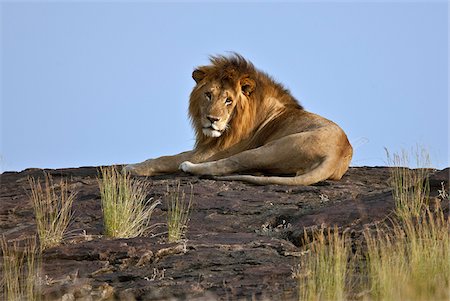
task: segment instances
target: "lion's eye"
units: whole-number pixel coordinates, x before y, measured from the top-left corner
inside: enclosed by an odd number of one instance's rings
[[[205,92],[205,97],[209,100],[213,99],[212,98],[212,96],[211,92]]]
[[[225,104],[228,105],[232,104],[232,99],[228,97],[227,99],[226,97]]]

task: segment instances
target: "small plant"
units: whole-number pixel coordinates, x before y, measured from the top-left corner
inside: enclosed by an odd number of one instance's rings
[[[412,170],[405,167],[404,163],[407,162],[408,155],[404,152],[400,155],[395,154],[390,161],[394,164],[391,183],[392,187],[397,220],[392,220],[390,230],[385,224],[374,233],[366,232],[367,251],[366,255],[369,280],[370,300],[447,300],[450,296],[450,220],[444,213],[439,203],[429,206],[429,186],[428,182],[429,162],[428,155],[422,150],[416,154],[418,164],[425,162],[427,168]],[[444,197],[446,193],[441,193]]]
[[[310,240],[306,234],[304,239],[309,246],[301,255],[300,263],[293,274],[299,281],[299,300],[331,300],[354,299],[361,300],[450,300],[450,219],[441,206],[441,202],[450,200],[443,183],[435,202],[430,202],[428,177],[430,171],[428,154],[423,150],[416,150],[416,169],[409,169],[409,154],[405,152],[391,156],[387,151],[388,160],[392,168],[391,183],[395,207],[395,215],[385,221],[378,224],[375,229],[365,229],[363,241],[355,241],[359,246],[356,250],[357,257],[350,257],[350,245],[345,236],[338,236],[335,227],[334,232],[321,230],[314,232]]]
[[[276,237],[285,239],[286,237],[286,233],[291,230],[289,229],[293,226],[285,220],[283,219],[280,224],[275,227],[272,226],[271,223],[267,222],[262,225],[260,229],[255,230],[255,232],[260,234],[262,235]]]
[[[184,191],[180,191],[180,183],[178,182],[177,186],[172,190],[167,186],[167,193],[166,197],[168,205],[167,221],[168,231],[168,238],[169,242],[175,242],[180,240],[184,235],[187,229],[187,224],[189,220],[189,214],[192,203],[193,188],[191,184],[191,191],[189,201],[186,201],[186,196]]]
[[[12,301],[23,300],[27,300],[32,301],[40,299],[38,289],[40,262],[40,251],[35,238],[30,238],[25,240],[21,247],[17,241],[10,243],[3,236],[0,240],[0,244],[3,256],[2,276],[3,292],[4,300]]]
[[[305,232],[305,241],[309,248],[302,254],[299,266],[294,272],[293,276],[298,280],[299,286],[299,300],[346,300],[345,286],[349,265],[351,251],[346,234],[340,234],[336,226],[332,229],[328,228],[322,228],[314,232],[311,240]]]
[[[418,217],[422,212],[427,203],[429,194],[429,186],[428,177],[431,169],[430,166],[430,159],[427,151],[418,147],[415,151],[416,165],[417,169],[410,169],[410,155],[404,150],[400,153],[394,153],[392,156],[386,148],[386,154],[388,163],[392,168],[390,184],[393,190],[393,196],[395,203],[395,211],[397,216],[401,219],[408,218],[411,216]]]
[[[367,260],[371,299],[376,300],[447,300],[450,296],[450,222],[439,206],[435,210],[425,209],[419,219],[413,218],[394,224],[393,230],[377,229],[376,234],[365,233],[367,244]]]
[[[448,192],[446,191],[445,187],[444,182],[441,182],[441,188],[442,189],[438,190],[439,196],[442,200],[450,201],[450,196]]]
[[[389,235],[382,230],[378,228],[373,234],[366,230],[365,237],[367,244],[367,253],[365,254],[367,266],[366,269],[368,277],[368,291],[370,294],[370,300],[396,300],[400,296],[396,295],[398,287],[405,284],[406,280],[406,276],[405,269],[406,269],[403,249],[401,244],[397,244],[396,237]],[[393,298],[389,299],[387,297]]]
[[[118,238],[130,238],[144,235],[149,229],[149,222],[154,209],[160,202],[158,201],[152,202],[152,199],[146,200],[149,184],[141,180],[131,178],[130,174],[124,170],[120,172],[114,167],[100,169],[102,177],[98,179],[101,196],[101,201],[103,214],[105,235]]]
[[[76,193],[69,191],[67,182],[61,179],[57,189],[56,189],[50,174],[45,174],[45,183],[43,188],[39,179],[29,178],[29,182],[31,189],[31,198],[34,209],[38,235],[39,237],[41,250],[59,245],[62,241],[72,216],[72,204],[75,197]]]

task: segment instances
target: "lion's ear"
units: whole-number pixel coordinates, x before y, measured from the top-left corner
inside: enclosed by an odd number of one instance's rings
[[[195,81],[197,84],[203,79],[206,77],[206,73],[204,69],[198,68],[193,71],[192,76]]]
[[[247,77],[245,78],[243,78],[240,82],[241,87],[243,95],[249,96],[254,90],[256,86],[256,82],[254,80]]]

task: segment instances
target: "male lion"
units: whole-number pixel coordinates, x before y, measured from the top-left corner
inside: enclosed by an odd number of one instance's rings
[[[258,70],[248,61],[238,54],[228,56],[215,56],[210,59],[212,65],[202,66],[194,70],[192,76],[196,84],[190,96],[189,113],[196,135],[196,144],[193,150],[176,155],[150,159],[138,164],[127,165],[126,169],[135,174],[148,176],[175,172],[179,169],[191,174],[216,176],[219,180],[239,180],[257,184],[308,185],[328,179],[339,180],[347,170],[352,157],[352,148],[343,130],[336,124],[318,115],[305,111],[288,90],[264,73]],[[230,175],[244,172],[254,175]],[[254,174],[264,174],[272,176],[258,176]]]

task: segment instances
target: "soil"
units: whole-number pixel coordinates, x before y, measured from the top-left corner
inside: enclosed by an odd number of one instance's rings
[[[366,227],[389,218],[393,209],[393,201],[388,183],[391,171],[385,167],[352,167],[340,181],[325,181],[312,186],[256,186],[239,182],[218,181],[182,174],[144,178],[139,178],[152,184],[147,197],[163,202],[154,210],[151,221],[152,229],[146,236],[128,239],[113,239],[103,236],[103,227],[100,194],[98,186],[98,167],[84,167],[72,169],[44,170],[52,175],[56,183],[61,177],[67,179],[71,190],[77,193],[73,206],[73,219],[66,238],[61,246],[45,250],[42,256],[43,298],[49,300],[294,300],[297,296],[297,282],[292,276],[292,270],[298,263],[304,235],[321,226],[338,226],[340,231],[350,231],[356,236]],[[19,240],[36,234],[36,226],[30,196],[28,177],[42,178],[44,173],[42,169],[29,169],[21,172],[7,172],[0,175],[0,235],[9,240]],[[175,188],[178,182],[189,197],[192,188],[193,205],[191,209],[187,233],[182,241],[174,243],[167,242],[167,228],[165,224],[167,215],[167,187]],[[430,178],[431,196],[437,196],[442,183],[448,188],[450,169],[433,172]]]

